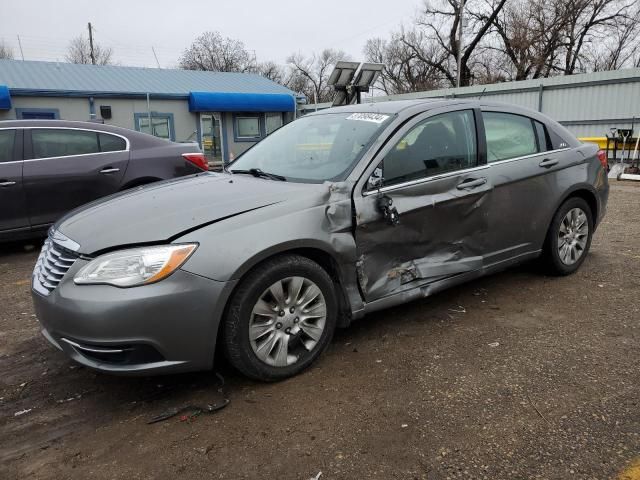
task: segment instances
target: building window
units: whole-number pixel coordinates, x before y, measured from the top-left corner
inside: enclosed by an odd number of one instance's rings
[[[276,112],[278,113],[265,113],[265,125],[266,135],[268,135],[279,128],[283,125],[283,118],[282,113]]]
[[[173,141],[175,139],[173,118],[173,114],[169,113],[163,113],[151,112],[151,129],[149,126],[149,113],[135,113],[135,126],[136,130],[145,133],[161,138]]]
[[[260,117],[256,115],[239,115],[235,117],[234,125],[235,139],[241,141],[257,141],[262,137],[261,132]]]
[[[47,120],[52,119],[59,119],[60,117],[58,109],[38,108],[16,108],[16,118],[19,119],[30,120],[39,119],[43,119]]]

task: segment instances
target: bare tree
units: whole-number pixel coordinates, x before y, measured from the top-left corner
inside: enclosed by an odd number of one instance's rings
[[[180,68],[190,70],[198,70],[228,72],[250,72],[256,70],[254,58],[247,50],[243,42],[228,37],[224,37],[218,32],[210,31],[202,34],[185,50],[179,60]]]
[[[286,82],[289,88],[304,94],[312,101],[316,98],[318,102],[324,102],[333,100],[333,90],[327,85],[327,81],[330,74],[337,61],[342,60],[347,60],[350,58],[342,50],[326,49],[319,54],[313,54],[310,58],[298,53],[290,55],[287,61],[290,65],[290,69],[289,76]]]
[[[0,59],[14,59],[14,54],[12,48],[6,44],[5,43],[4,41],[0,41]]]
[[[84,35],[80,35],[71,40],[65,57],[68,62],[78,64],[92,64],[90,43]],[[95,59],[95,63],[98,65],[108,65],[113,64],[112,58],[113,50],[109,47],[104,47],[93,41],[93,47]]]
[[[498,58],[503,55],[507,57],[510,65],[506,67],[506,78],[510,80],[522,80],[547,76],[553,67],[553,62],[557,56],[562,40],[563,21],[562,12],[555,3],[544,0],[522,0],[509,3],[503,9],[492,21],[499,41],[489,43],[488,48],[494,50],[494,60],[499,63]]]
[[[365,58],[371,62],[380,63],[384,65],[376,86],[388,95],[440,88],[449,79],[447,75],[448,71],[443,72],[441,66],[443,59],[441,53],[433,43],[421,38],[419,33],[415,31],[406,32],[402,30],[391,34],[391,38],[387,40],[376,38],[368,40],[364,49]]]
[[[455,70],[452,66],[457,64],[458,52],[461,51],[460,72],[460,86],[466,86],[472,84],[472,70],[473,56],[481,47],[481,43],[492,27],[494,20],[505,5],[506,0],[467,0],[464,5],[464,15],[469,21],[466,27],[462,49],[458,39],[458,35],[462,14],[462,4],[460,0],[440,0],[432,3],[428,0],[425,0],[422,13],[416,21],[417,26],[423,30],[423,35],[436,42],[444,55],[443,63],[436,65],[454,87],[455,85]],[[416,44],[406,37],[405,43],[412,48],[417,51]]]
[[[267,61],[258,64],[256,69],[258,74],[264,77],[277,83],[282,84],[286,83],[286,77],[287,75],[285,70],[286,69],[272,61]]]

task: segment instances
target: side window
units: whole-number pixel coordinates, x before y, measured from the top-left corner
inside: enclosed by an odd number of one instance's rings
[[[100,151],[103,152],[110,152],[126,150],[126,142],[123,138],[108,134],[100,133],[98,135]]]
[[[0,130],[0,163],[15,160],[13,157],[14,153],[15,130]]]
[[[391,185],[448,172],[477,166],[476,132],[473,112],[470,109],[442,114],[428,118],[414,126],[395,146],[385,157],[382,163],[383,186]]]
[[[89,131],[64,129],[31,129],[34,158],[42,158],[66,156],[96,153],[100,151],[98,143],[98,133]]]
[[[483,112],[483,116],[487,145],[487,159],[489,163],[538,153],[538,144],[536,131],[534,129],[533,122],[530,118],[519,115],[505,113],[491,112]]]

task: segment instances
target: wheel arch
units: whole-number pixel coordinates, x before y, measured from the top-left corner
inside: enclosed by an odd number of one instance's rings
[[[590,208],[594,225],[596,225],[599,213],[598,195],[594,187],[588,184],[578,184],[568,191],[565,194],[557,204],[549,221],[549,227],[554,215],[563,204],[570,198],[576,197],[584,199]]]
[[[227,305],[238,287],[252,270],[264,263],[278,257],[289,255],[298,255],[312,260],[327,272],[332,279],[339,305],[338,327],[346,327],[351,322],[351,311],[347,287],[348,278],[335,253],[318,240],[304,243],[292,242],[274,246],[258,254],[244,262],[236,271],[232,277],[239,280],[228,298]]]

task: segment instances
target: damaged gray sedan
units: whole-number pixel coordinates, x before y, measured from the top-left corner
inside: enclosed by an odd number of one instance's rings
[[[32,288],[36,311],[45,338],[79,363],[105,372],[147,374],[212,369],[216,349],[222,349],[231,364],[246,376],[267,381],[288,378],[309,366],[327,348],[336,327],[342,327],[370,312],[406,302],[540,256],[551,273],[565,275],[574,272],[586,258],[594,230],[605,214],[608,192],[605,156],[594,145],[582,144],[561,125],[536,112],[487,101],[420,100],[339,107],[308,115],[276,131],[232,163],[224,173],[205,173],[138,188],[87,205],[63,218],[52,228],[34,270]]]

